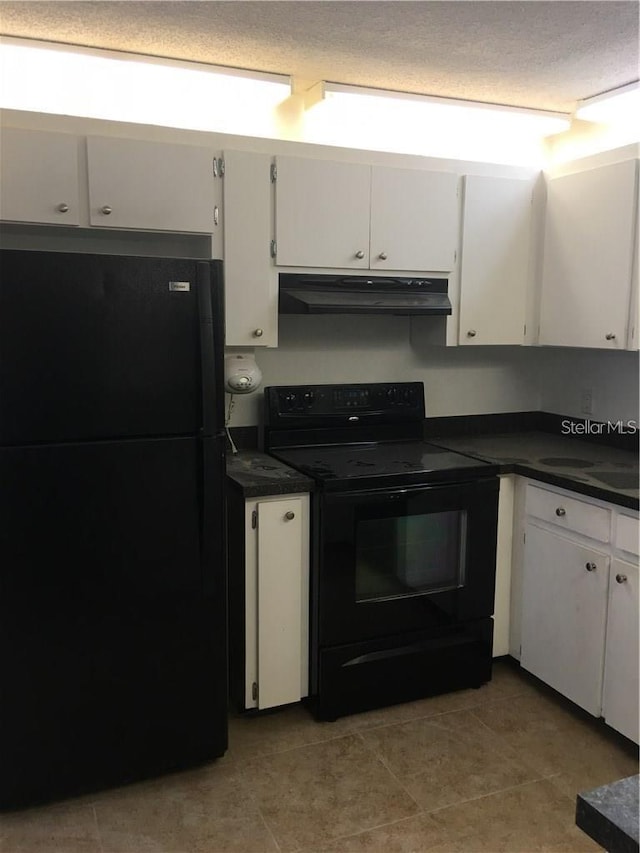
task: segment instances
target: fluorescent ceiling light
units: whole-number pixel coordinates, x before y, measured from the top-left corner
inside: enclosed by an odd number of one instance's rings
[[[378,124],[389,121],[395,122],[407,132],[439,133],[443,128],[464,133],[506,133],[541,138],[567,130],[570,126],[570,116],[566,114],[476,102],[377,90],[325,82],[325,100],[336,113],[341,113],[345,119],[357,115],[357,121],[369,116]]]
[[[182,128],[260,135],[273,133],[273,109],[290,94],[290,77],[105,51],[99,51],[3,38],[0,42],[0,106],[11,109],[71,115]]]
[[[636,122],[636,126],[640,121],[640,82],[637,81],[627,85],[595,96],[584,100],[580,101],[576,113],[576,117],[583,120],[600,123]]]

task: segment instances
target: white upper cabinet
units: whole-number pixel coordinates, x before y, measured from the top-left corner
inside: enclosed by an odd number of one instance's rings
[[[278,157],[276,161],[277,169],[276,200],[276,217],[277,265],[288,266],[368,268],[369,261],[370,166],[292,157]]]
[[[107,137],[87,137],[89,184],[89,216],[91,225],[110,228],[172,231],[177,232],[210,233],[214,232],[214,152],[208,148]]]
[[[402,270],[449,271],[454,267],[458,236],[457,174],[379,167],[371,167],[371,184],[370,265],[371,270]]]
[[[539,343],[543,344],[614,349],[625,349],[627,344],[637,192],[636,161],[631,160],[552,179],[548,183]]]
[[[526,302],[530,265],[532,186],[530,181],[509,178],[465,176],[464,185],[459,344],[468,345],[505,344],[524,344]]]
[[[226,151],[224,157],[224,202],[223,207],[226,346],[264,346],[273,347],[277,345],[278,297],[277,273],[273,266],[270,251],[271,235],[271,156],[249,152]]]
[[[457,176],[449,173],[439,173],[291,157],[277,157],[276,220],[277,266],[408,271],[450,271],[454,266],[458,229],[457,194]]]
[[[0,218],[7,221],[67,225],[79,225],[79,218],[78,137],[67,134],[5,128],[0,134]]]

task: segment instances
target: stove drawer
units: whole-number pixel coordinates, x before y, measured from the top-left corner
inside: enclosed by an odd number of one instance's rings
[[[319,720],[334,720],[340,716],[422,698],[458,689],[478,687],[491,679],[493,622],[491,618],[428,632],[407,633],[391,637],[319,650],[319,689],[310,702],[313,713]]]

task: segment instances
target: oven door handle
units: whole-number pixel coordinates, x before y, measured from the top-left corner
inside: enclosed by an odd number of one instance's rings
[[[342,667],[358,665],[411,654],[422,652],[440,647],[450,647],[453,645],[465,645],[469,643],[469,637],[448,637],[435,638],[399,647],[372,652],[351,659],[343,663]]]

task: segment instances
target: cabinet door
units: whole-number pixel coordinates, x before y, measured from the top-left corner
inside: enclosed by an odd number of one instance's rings
[[[600,716],[601,705],[609,563],[609,556],[531,524],[527,524],[523,570],[522,615],[522,645],[521,666],[595,716]]]
[[[72,135],[5,128],[0,135],[0,217],[7,221],[70,225],[79,225],[78,138]]]
[[[371,184],[370,269],[445,272],[453,269],[458,238],[457,174],[392,168],[372,167]]]
[[[278,157],[276,161],[277,169],[276,194],[277,265],[339,268],[368,268],[369,259],[370,167],[365,165],[291,157]]]
[[[516,179],[473,176],[466,176],[464,190],[463,227],[461,262],[461,287],[459,343],[466,345],[506,344],[520,344],[524,343],[526,298],[529,275],[532,187],[530,182]]]
[[[211,233],[214,229],[214,153],[207,148],[115,138],[89,137],[87,141],[88,153],[90,225],[112,228]]]
[[[638,708],[639,686],[639,657],[638,653],[639,635],[639,578],[638,565],[614,558],[612,562],[609,592],[609,605],[607,626],[603,705],[603,715],[609,725],[637,743],[639,739],[639,715]]]
[[[308,613],[309,606],[308,575],[308,496],[299,496],[280,500],[259,501],[257,506],[258,561],[257,572],[257,708],[269,708],[298,701],[308,693]]]
[[[628,161],[550,180],[548,184],[539,343],[543,344],[618,349],[626,348],[630,298],[633,239],[636,210],[636,161]]]
[[[270,178],[271,156],[248,152],[226,151],[225,159],[223,220],[224,228],[224,265],[226,328],[225,341],[227,346],[277,346],[278,292],[277,277],[270,254],[271,231],[271,182]]]

